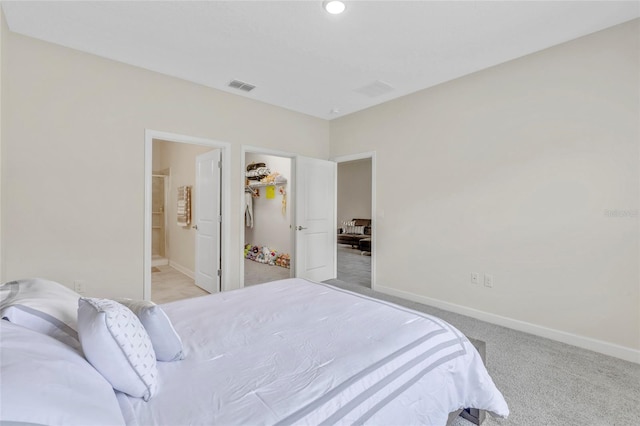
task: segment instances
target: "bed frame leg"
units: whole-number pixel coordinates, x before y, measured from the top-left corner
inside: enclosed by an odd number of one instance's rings
[[[460,416],[476,425],[480,425],[484,422],[486,415],[485,411],[471,408],[473,409],[466,409],[461,412]],[[486,342],[479,340],[470,338],[469,340],[477,350],[484,364],[486,365]]]
[[[466,420],[476,425],[481,425],[484,421],[487,413],[483,410],[473,409],[465,409],[460,413],[460,417],[464,418]]]

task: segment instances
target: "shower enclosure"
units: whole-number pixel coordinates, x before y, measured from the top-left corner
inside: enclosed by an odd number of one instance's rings
[[[167,251],[166,246],[167,242],[166,233],[167,220],[166,213],[167,208],[166,204],[169,176],[162,174],[153,174],[152,177],[152,266],[167,265],[168,261],[166,254]]]

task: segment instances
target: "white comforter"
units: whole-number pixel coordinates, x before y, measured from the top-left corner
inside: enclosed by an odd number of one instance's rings
[[[185,345],[186,359],[177,362],[159,363],[160,384],[158,394],[148,402],[119,393],[119,399],[126,421],[132,425],[268,425],[305,424],[445,425],[449,412],[462,408],[479,408],[502,417],[508,416],[507,404],[489,376],[476,350],[460,332],[443,320],[398,306],[328,286],[299,279],[290,279],[163,305]]]

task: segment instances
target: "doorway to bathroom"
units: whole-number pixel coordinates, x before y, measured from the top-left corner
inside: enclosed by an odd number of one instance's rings
[[[229,162],[229,144],[204,139],[147,130],[145,134],[145,253],[144,298],[160,303],[208,294],[228,288],[228,249],[229,217],[228,196],[229,174],[225,167]]]
[[[188,297],[195,297],[219,291],[217,272],[219,268],[220,250],[218,241],[220,232],[218,218],[220,184],[218,162],[219,150],[208,146],[190,144],[154,139],[153,144],[152,238],[152,301],[159,303],[163,303]],[[210,174],[201,180],[202,168],[200,164],[203,157],[205,162],[204,167]],[[203,191],[202,187],[208,185],[211,179],[215,187]],[[208,167],[207,156],[213,156],[214,165]],[[203,221],[203,216],[211,218]],[[203,211],[203,206],[210,207]]]

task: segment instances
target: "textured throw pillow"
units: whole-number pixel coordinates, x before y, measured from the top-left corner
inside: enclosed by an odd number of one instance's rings
[[[117,301],[130,309],[137,316],[149,335],[156,355],[157,360],[166,362],[184,359],[183,348],[182,342],[165,312],[157,305],[149,301],[139,301],[128,299],[118,299]]]
[[[364,233],[365,226],[353,226],[353,234],[363,235]]]
[[[78,309],[78,332],[83,351],[87,359],[111,384],[113,388],[134,397],[140,397],[147,401],[155,394],[158,384],[158,376],[155,353],[150,339],[145,329],[138,318],[131,310],[119,303],[109,299],[79,298]]]
[[[353,229],[355,225],[356,224],[352,221],[344,221],[342,225],[342,227],[344,231],[344,233],[351,234],[353,233]]]
[[[364,232],[365,226],[358,226],[354,224],[356,223],[352,221],[350,222],[344,222],[344,225],[345,233],[352,234],[364,234]]]
[[[77,352],[59,341],[49,336],[0,319],[0,346],[2,354],[0,358],[0,424],[79,426],[112,426],[125,424],[115,393],[110,383]]]
[[[80,346],[77,333],[77,310],[79,295],[66,287],[56,282],[38,278],[11,281],[0,286],[0,318],[52,337],[79,350]]]

